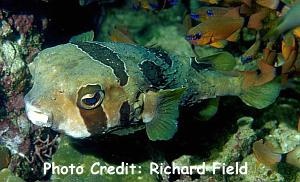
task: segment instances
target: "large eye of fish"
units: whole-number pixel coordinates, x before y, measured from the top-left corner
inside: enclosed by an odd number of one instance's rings
[[[77,102],[78,106],[84,109],[88,109],[87,110],[96,108],[97,107],[101,104],[104,98],[104,91],[102,90],[100,85],[88,85],[81,88],[78,93],[78,97]]]

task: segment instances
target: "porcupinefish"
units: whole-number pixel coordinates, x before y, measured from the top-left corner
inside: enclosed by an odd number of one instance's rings
[[[41,51],[29,66],[33,81],[33,88],[25,95],[26,112],[29,119],[34,124],[54,129],[75,138],[84,138],[112,133],[120,135],[127,134],[145,128],[150,140],[167,140],[173,137],[177,130],[177,121],[181,107],[189,107],[202,101],[200,100],[226,95],[237,95],[247,104],[257,108],[263,108],[274,102],[279,92],[278,83],[271,82],[258,87],[243,88],[243,74],[228,74],[202,66],[195,58],[190,58],[169,54],[158,49],[148,48],[124,43],[96,42],[76,42],[60,45]]]

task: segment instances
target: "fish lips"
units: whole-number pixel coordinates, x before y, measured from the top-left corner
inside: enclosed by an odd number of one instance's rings
[[[25,103],[25,109],[27,117],[32,123],[38,126],[45,127],[52,127],[52,114],[47,113],[42,111],[42,110],[37,107],[33,105],[32,105],[30,101],[29,102],[27,98],[26,95],[24,99]]]

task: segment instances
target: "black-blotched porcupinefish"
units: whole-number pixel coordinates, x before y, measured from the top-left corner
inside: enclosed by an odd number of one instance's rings
[[[29,66],[30,71],[33,77],[33,87],[25,97],[27,117],[36,125],[48,127],[66,134],[75,138],[84,138],[108,133],[123,134],[145,128],[148,136],[151,140],[167,140],[173,137],[177,130],[177,121],[179,114],[179,107],[189,107],[200,102],[201,100],[226,95],[233,95],[238,96],[248,105],[258,108],[263,108],[274,102],[279,92],[279,83],[270,82],[261,86],[243,88],[243,75],[237,72],[235,75],[229,74],[204,67],[194,58],[190,58],[168,54],[158,49],[146,48],[140,46],[121,43],[97,42],[73,42],[46,49],[40,52]]]

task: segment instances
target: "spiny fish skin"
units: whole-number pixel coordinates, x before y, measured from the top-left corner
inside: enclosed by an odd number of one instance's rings
[[[131,133],[146,126],[147,134],[151,140],[168,140],[174,135],[177,129],[177,120],[179,113],[179,106],[188,107],[205,99],[225,95],[234,95],[241,96],[243,92],[242,86],[243,78],[240,73],[236,76],[226,75],[207,66],[203,67],[196,59],[172,55],[157,49],[146,48],[134,45],[122,43],[88,42],[76,42],[56,46],[42,51],[29,66],[34,82],[33,86],[29,93],[25,96],[26,112],[30,120],[37,125],[50,127],[75,138],[84,138],[92,136],[105,134],[111,132],[121,135]],[[273,96],[269,103],[257,107],[264,107],[274,101],[277,96]],[[269,96],[264,91],[263,96]]]

